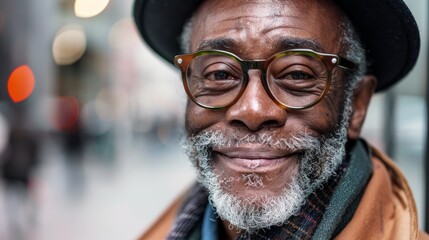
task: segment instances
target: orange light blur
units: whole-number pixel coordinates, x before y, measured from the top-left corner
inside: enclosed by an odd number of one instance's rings
[[[14,103],[23,101],[29,97],[32,93],[34,89],[35,83],[35,78],[33,73],[31,69],[28,65],[23,65],[16,68],[11,74],[8,80],[8,84],[7,86],[9,95]]]

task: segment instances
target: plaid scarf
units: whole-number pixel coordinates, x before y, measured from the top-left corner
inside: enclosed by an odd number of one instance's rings
[[[334,175],[319,188],[314,192],[308,196],[305,203],[297,213],[289,218],[283,225],[260,230],[251,234],[246,232],[239,236],[236,240],[253,240],[262,239],[267,240],[282,239],[295,240],[310,239],[317,228],[323,217],[325,210],[336,187],[347,168],[348,161],[344,161]],[[208,200],[208,194],[203,186],[197,183],[194,186],[188,196],[167,238],[169,240],[187,239],[195,230],[196,227],[201,223]]]

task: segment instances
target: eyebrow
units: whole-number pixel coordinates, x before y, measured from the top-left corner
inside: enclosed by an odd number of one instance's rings
[[[322,46],[317,40],[313,39],[293,38],[284,38],[277,42],[278,43],[276,47],[280,50],[287,50],[291,49],[302,48],[311,49],[318,52],[325,52],[325,51]]]
[[[236,41],[231,38],[215,38],[217,39],[204,40],[199,46],[197,50],[211,49],[226,50],[232,49],[236,48],[237,44]]]
[[[294,38],[288,37],[278,39],[275,49],[280,52],[281,51],[300,48],[311,49],[318,52],[325,52],[321,45],[318,41],[314,39]],[[197,50],[213,49],[229,51],[237,48],[239,44],[238,42],[231,38],[218,38],[212,39],[202,41]]]

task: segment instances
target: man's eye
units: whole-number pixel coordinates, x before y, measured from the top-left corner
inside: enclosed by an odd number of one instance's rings
[[[290,73],[286,76],[285,77],[285,78],[289,78],[295,80],[302,80],[311,79],[314,77],[304,72],[299,71],[295,71],[295,72]]]
[[[213,72],[208,75],[207,76],[208,79],[213,80],[230,80],[235,78],[229,73],[225,71],[215,71],[217,72]]]

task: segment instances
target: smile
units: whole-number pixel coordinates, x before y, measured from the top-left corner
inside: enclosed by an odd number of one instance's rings
[[[280,152],[276,150],[269,149],[241,148],[235,148],[233,149],[223,149],[220,151],[214,151],[215,155],[215,159],[221,164],[232,170],[242,173],[257,172],[267,172],[274,171],[291,164],[296,161],[298,153],[288,153]]]

